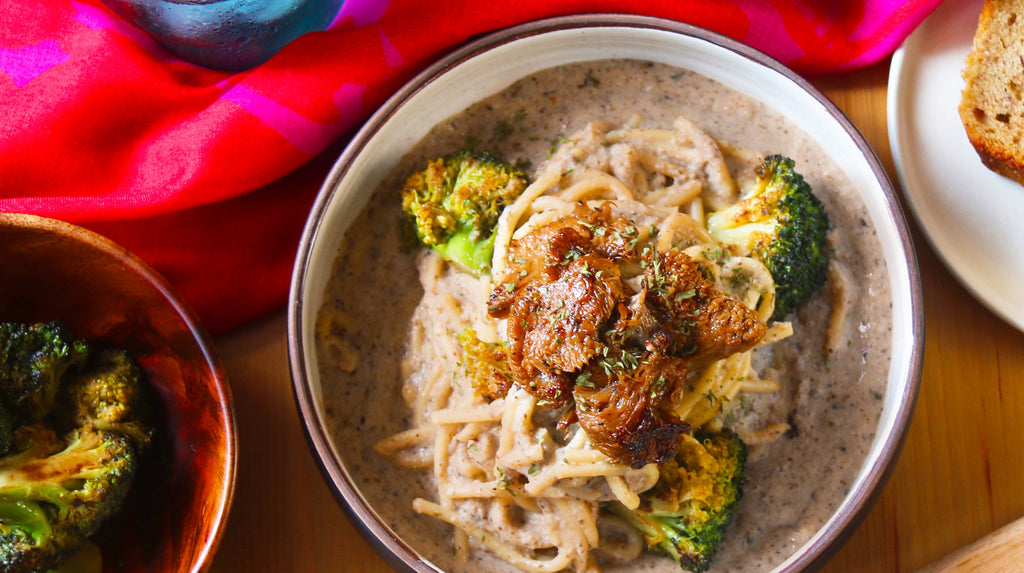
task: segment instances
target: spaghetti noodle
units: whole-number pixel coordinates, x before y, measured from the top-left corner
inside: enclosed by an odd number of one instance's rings
[[[793,330],[789,322],[768,322],[774,310],[775,285],[766,267],[754,258],[728,256],[704,228],[704,209],[718,210],[736,201],[739,193],[734,173],[749,169],[762,157],[752,151],[716,141],[690,121],[681,117],[671,129],[637,128],[638,119],[618,128],[594,121],[568,139],[544,164],[525,191],[502,214],[497,225],[491,278],[477,278],[445,264],[434,251],[424,251],[419,266],[424,295],[412,318],[408,350],[403,363],[404,397],[413,409],[412,428],[379,441],[374,449],[405,468],[431,471],[436,485],[436,499],[414,499],[413,509],[451,524],[455,529],[455,553],[464,559],[473,545],[481,546],[523,571],[598,571],[598,559],[634,559],[643,543],[635,532],[598,512],[601,502],[615,500],[632,509],[640,504],[639,494],[653,487],[659,476],[656,462],[636,467],[604,453],[581,425],[572,423],[559,430],[557,412],[544,407],[544,400],[516,385],[503,396],[488,402],[475,387],[457,336],[470,328],[483,343],[501,344],[508,341],[508,322],[488,314],[488,293],[517,269],[509,258],[516,242],[547,225],[576,216],[582,206],[591,210],[605,209],[634,226],[636,247],[658,253],[681,252],[697,263],[713,286],[749,308],[766,327],[758,347],[789,337]],[[723,407],[742,393],[778,391],[778,382],[760,375],[754,365],[755,348],[748,348],[690,372],[672,413],[692,428],[723,426]],[[642,291],[643,269],[626,264],[621,267],[622,281]],[[760,443],[774,439],[786,431],[785,424],[771,424],[750,437]],[[601,530],[614,530],[616,535],[601,536]]]

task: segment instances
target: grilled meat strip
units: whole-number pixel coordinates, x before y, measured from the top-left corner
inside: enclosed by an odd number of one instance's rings
[[[637,468],[672,458],[688,426],[673,413],[689,370],[753,347],[767,330],[752,310],[713,287],[699,264],[682,251],[656,252],[650,247],[638,248],[638,230],[628,219],[614,217],[608,203],[596,211],[582,206],[571,216],[540,226],[510,244],[507,272],[497,280],[489,298],[489,311],[494,317],[507,319],[508,363],[512,381],[538,397],[538,403],[551,408],[566,408],[561,426],[578,421],[597,448],[608,456]],[[639,292],[623,281],[622,268],[643,268]]]

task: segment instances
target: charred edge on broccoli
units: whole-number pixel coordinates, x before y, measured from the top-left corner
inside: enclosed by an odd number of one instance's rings
[[[88,428],[77,430],[65,440],[41,424],[19,428],[17,442],[25,449],[0,461],[0,569],[9,572],[44,571],[55,566],[71,554],[109,518],[118,511],[128,491],[137,463],[137,455],[131,440],[118,432],[104,432]]]
[[[757,180],[751,193],[742,200],[708,217],[707,223],[710,234],[736,255],[755,257],[766,265],[776,284],[776,301],[772,319],[783,319],[824,284],[828,272],[827,235],[830,225],[825,208],[804,179],[794,168],[795,161],[777,154],[765,158],[757,170]]]
[[[0,398],[0,421],[6,424],[9,447],[0,461],[0,570],[9,573],[24,573],[50,570],[75,553],[98,528],[119,510],[129,489],[138,464],[138,457],[149,442],[151,435],[141,370],[124,351],[92,348],[84,341],[74,340],[69,329],[61,323],[36,324],[0,323],[0,379],[5,383]],[[3,418],[3,412],[17,412]]]
[[[699,431],[685,439],[674,459],[660,465],[660,477],[653,489],[641,494],[641,505],[634,511],[617,502],[611,502],[609,508],[639,531],[650,548],[666,553],[688,571],[701,573],[707,570],[728,526],[731,522],[741,499],[747,453],[747,447],[733,431],[726,429],[719,432]]]
[[[11,428],[40,421],[52,408],[61,380],[66,372],[81,367],[88,357],[88,347],[84,341],[75,340],[70,330],[66,325],[56,321],[29,325],[20,323],[0,323],[0,397],[10,418]]]
[[[479,276],[489,274],[494,245],[494,230],[502,210],[519,196],[526,187],[527,179],[521,171],[487,152],[463,150],[430,161],[426,168],[411,175],[401,190],[403,212],[405,217],[407,235],[414,236],[419,243],[440,253],[444,259],[454,263]]]

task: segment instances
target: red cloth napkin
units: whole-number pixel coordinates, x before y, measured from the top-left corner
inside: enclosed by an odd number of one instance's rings
[[[345,137],[415,73],[472,36],[534,19],[576,13],[616,12],[659,16],[703,26],[760,48],[807,76],[837,72],[876,62],[891,53],[940,0],[836,2],[829,0],[551,0],[545,2],[457,0],[346,0],[331,30],[301,36],[260,67],[237,73],[213,71],[176,60],[140,31],[114,16],[99,0],[20,0],[3,3],[0,17],[0,210],[49,216],[82,225],[113,239],[152,265],[176,287],[211,332],[219,333],[280,307],[286,300],[296,248],[308,210]]]

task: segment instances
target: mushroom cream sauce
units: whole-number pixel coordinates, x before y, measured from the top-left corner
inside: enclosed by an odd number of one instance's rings
[[[687,117],[716,138],[756,151],[789,155],[828,210],[832,225],[829,238],[832,257],[844,265],[853,279],[852,308],[837,352],[825,360],[824,341],[833,297],[830,282],[792,316],[794,336],[759,352],[757,366],[765,377],[777,377],[783,389],[777,394],[751,394],[731,405],[731,426],[755,428],[786,421],[791,429],[769,445],[752,448],[740,510],[714,560],[712,571],[748,572],[772,570],[809,539],[841,503],[866,456],[876,428],[890,362],[891,301],[885,265],[863,203],[843,173],[817,144],[767,105],[694,72],[650,62],[611,60],[561,66],[529,76],[440,124],[399,164],[345,235],[320,315],[334,317],[318,341],[325,405],[335,445],[366,500],[392,529],[431,562],[447,571],[486,571],[512,569],[483,550],[473,550],[468,563],[457,563],[452,552],[453,526],[412,511],[412,498],[435,499],[430,471],[403,470],[371,449],[376,441],[408,428],[409,409],[403,397],[400,362],[406,348],[410,316],[422,294],[417,278],[416,253],[402,250],[399,225],[401,182],[429,159],[466,147],[489,150],[508,161],[527,160],[531,175],[560,138],[597,119],[619,125],[640,114],[643,126],[670,128],[678,115]],[[648,552],[630,566],[604,566],[605,570],[680,571],[668,557]]]

